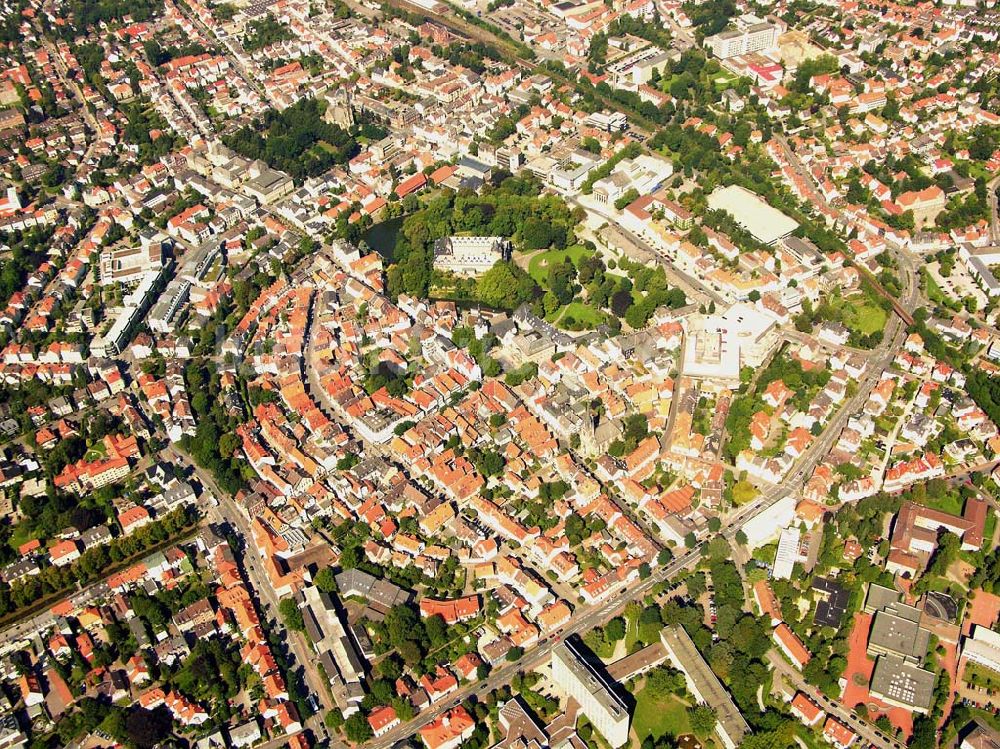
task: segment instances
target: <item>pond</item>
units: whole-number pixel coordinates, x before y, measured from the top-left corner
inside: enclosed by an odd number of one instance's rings
[[[394,255],[399,233],[405,217],[400,216],[372,225],[363,238],[367,245],[380,254],[390,264],[394,259]]]

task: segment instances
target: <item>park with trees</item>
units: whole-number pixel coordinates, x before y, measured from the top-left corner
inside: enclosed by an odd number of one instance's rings
[[[359,152],[359,146],[355,133],[323,120],[326,104],[314,98],[305,98],[280,111],[271,108],[252,123],[223,137],[224,143],[242,156],[253,160],[261,159],[274,168],[291,175],[298,184],[306,178],[318,176],[338,164],[344,164]]]

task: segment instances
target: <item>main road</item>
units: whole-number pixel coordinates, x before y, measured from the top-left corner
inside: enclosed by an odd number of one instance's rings
[[[186,454],[171,446],[164,449],[164,454],[175,464],[190,467],[204,489],[210,490],[219,502],[217,510],[220,517],[243,536],[244,544],[242,563],[253,589],[258,595],[263,614],[274,620],[276,626],[286,634],[286,641],[296,660],[302,668],[308,688],[325,710],[335,707],[331,702],[328,689],[316,667],[318,660],[301,633],[293,632],[286,627],[280,617],[278,597],[262,565],[247,518],[229,494],[219,488],[210,474],[202,469]],[[305,723],[317,735],[328,737],[327,728],[318,712]]]

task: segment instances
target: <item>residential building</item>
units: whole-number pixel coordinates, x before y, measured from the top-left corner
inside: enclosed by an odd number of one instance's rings
[[[617,686],[605,673],[601,664],[592,662],[573,642],[565,641],[553,648],[551,664],[553,681],[580,705],[583,712],[611,746],[616,749],[628,743],[630,718],[628,706],[617,692]]]

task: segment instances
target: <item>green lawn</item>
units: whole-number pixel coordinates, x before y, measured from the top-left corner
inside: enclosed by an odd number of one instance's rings
[[[16,550],[22,545],[35,537],[34,529],[29,522],[22,522],[15,525],[11,533],[8,544],[12,549]]]
[[[636,697],[636,704],[633,720],[633,728],[640,742],[644,740],[648,735],[656,739],[667,735],[675,737],[691,731],[690,724],[686,710],[687,705],[677,697],[672,695],[664,700],[656,700],[649,696],[647,690],[643,689]]]
[[[932,496],[929,492],[926,499],[923,503],[927,506],[940,511],[955,515],[961,515],[962,513],[965,501],[957,491],[946,491]]]
[[[562,328],[575,330],[596,328],[604,322],[605,318],[604,313],[591,306],[581,302],[572,302],[554,312],[549,321]],[[575,320],[576,324],[572,326],[565,324],[568,316]]]
[[[84,459],[88,461],[95,461],[107,457],[107,449],[103,442],[97,442],[91,445],[85,454]]]
[[[717,91],[724,91],[732,86],[738,79],[738,77],[731,75],[721,74],[713,78],[713,83]]]
[[[582,257],[590,255],[591,251],[580,245],[573,245],[563,250],[549,250],[538,252],[531,256],[528,267],[528,272],[537,283],[544,288],[547,288],[547,280],[548,268],[551,264],[561,262],[568,257],[577,265]]]
[[[625,616],[626,626],[625,643],[626,653],[633,653],[639,640],[638,614],[635,616]]]
[[[887,319],[887,313],[879,306],[870,302],[858,305],[852,303],[844,324],[863,335],[868,335],[884,329]]]

